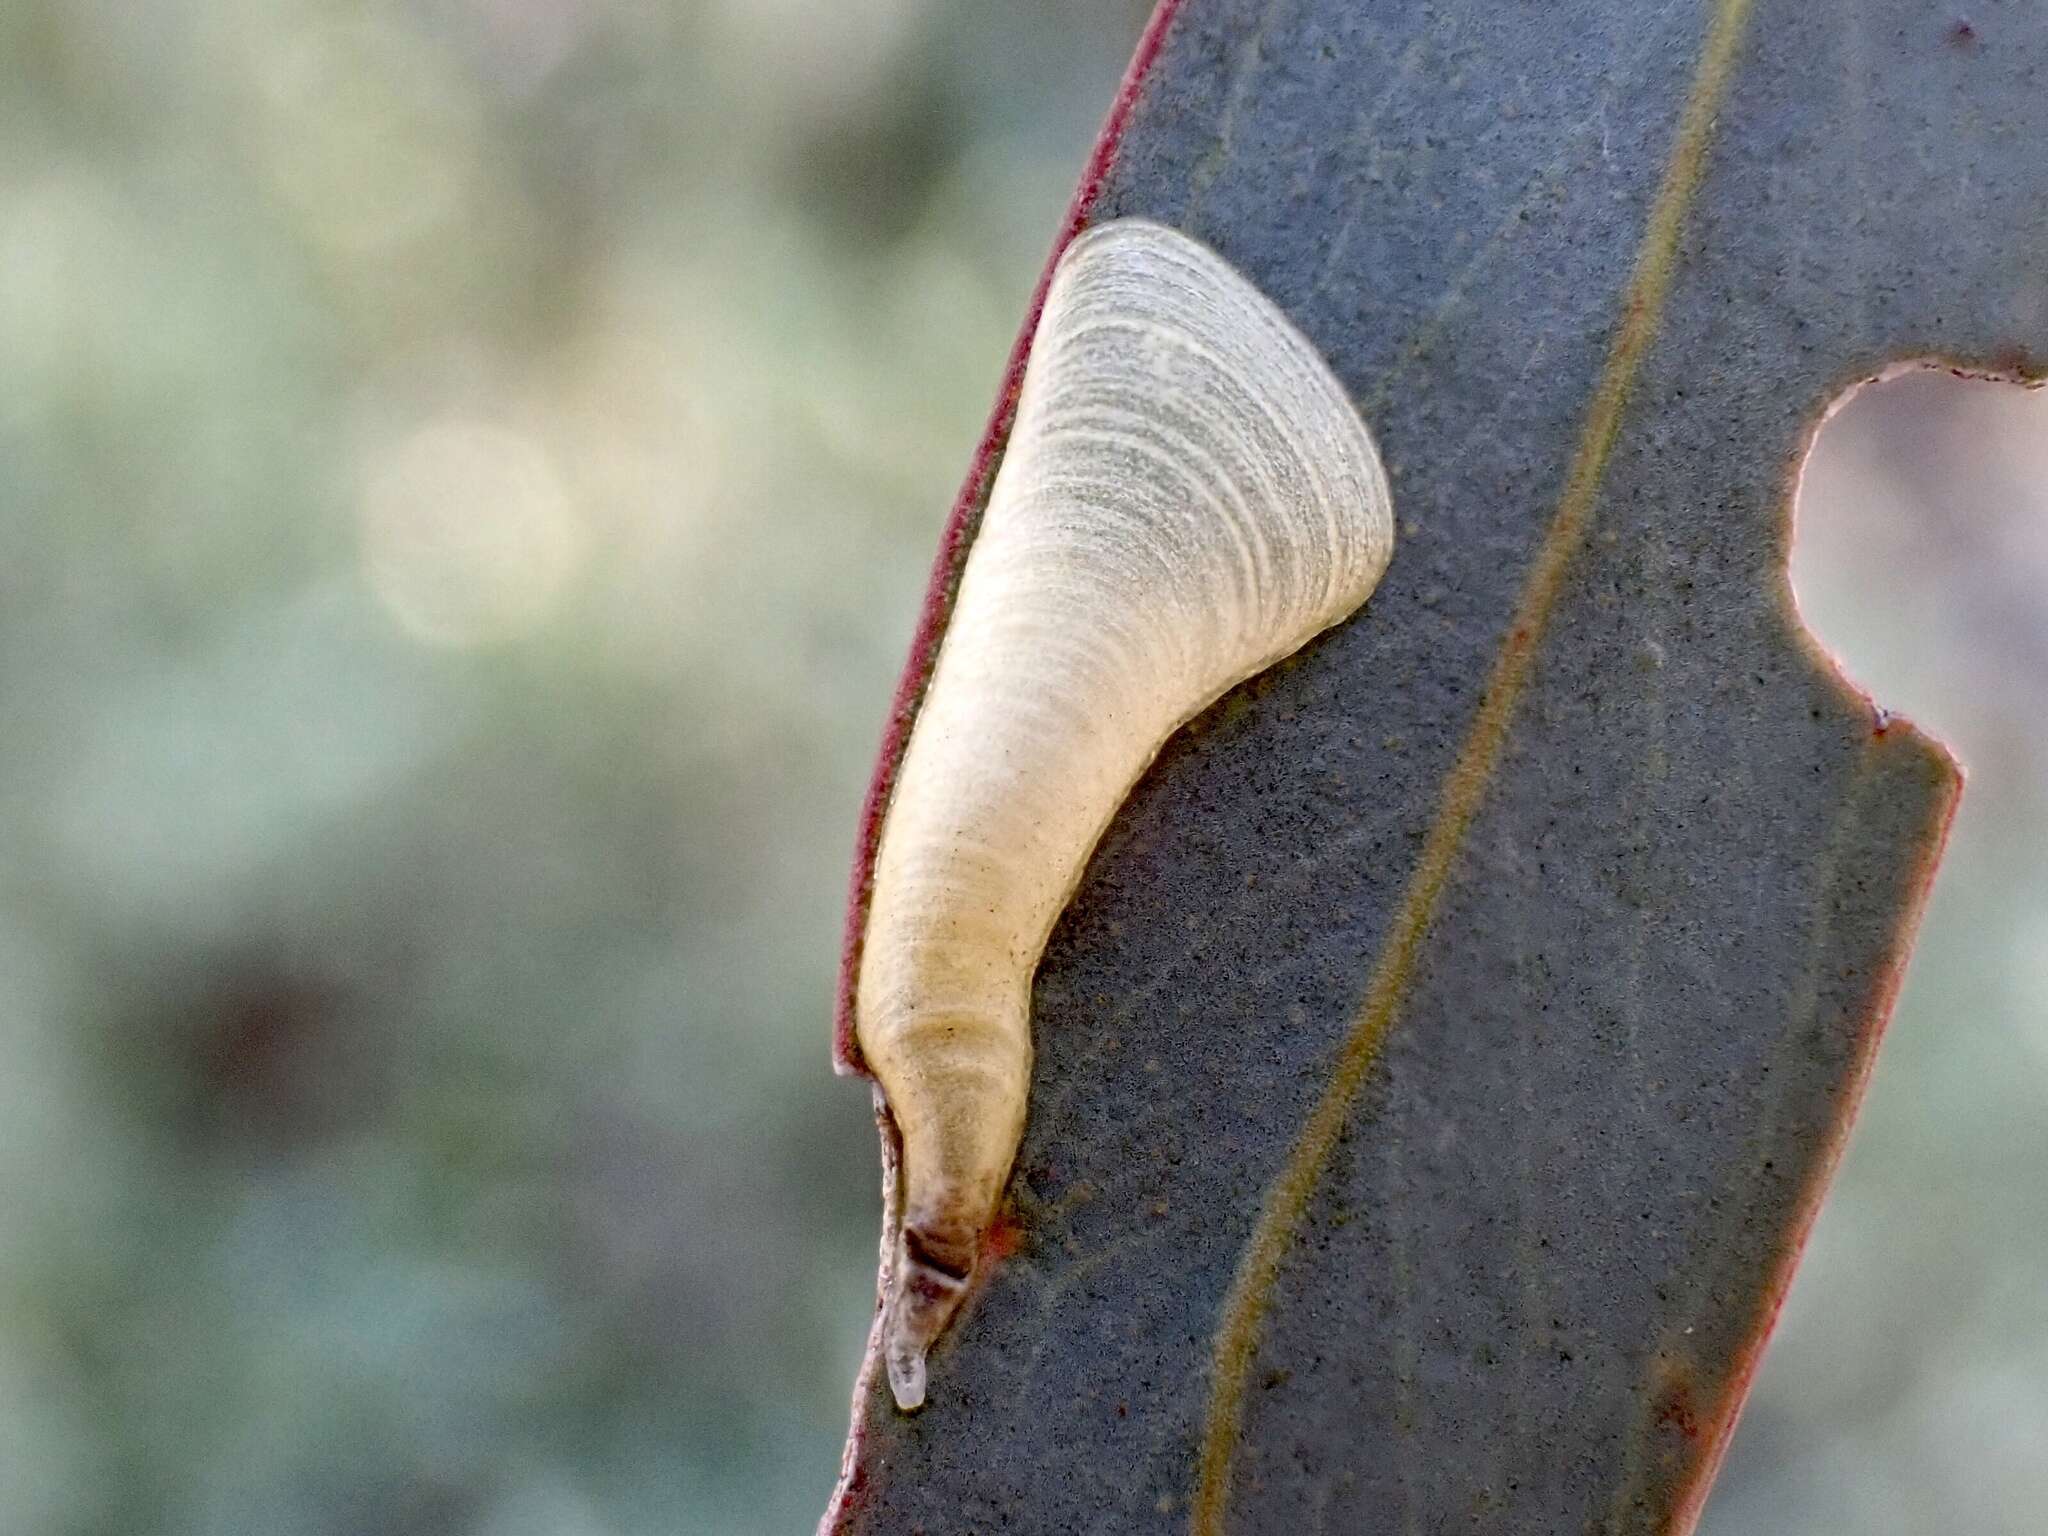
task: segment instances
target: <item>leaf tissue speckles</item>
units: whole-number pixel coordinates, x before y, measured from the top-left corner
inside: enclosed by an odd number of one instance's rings
[[[1392,522],[1387,482],[1373,443],[1341,383],[1282,313],[1213,251],[1156,223],[1131,218],[1092,228],[1060,260],[1033,343],[1010,439],[883,825],[856,999],[857,1038],[900,1132],[902,1150],[883,1339],[891,1385],[901,1408],[923,1403],[926,1353],[964,1297],[1023,1131],[1031,1060],[1030,983],[1050,931],[1112,815],[1170,735],[1215,699],[1352,613],[1370,594],[1391,556]]]

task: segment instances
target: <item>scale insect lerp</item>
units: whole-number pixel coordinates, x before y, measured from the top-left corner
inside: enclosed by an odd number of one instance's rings
[[[1189,237],[1148,221],[1127,218],[1089,228],[1060,257],[1033,340],[1011,433],[882,822],[854,998],[856,1037],[902,1140],[882,1340],[894,1397],[906,1411],[924,1402],[927,1352],[964,1297],[1022,1136],[1031,1072],[1031,981],[1047,939],[1108,822],[1171,733],[1224,693],[1354,612],[1372,591],[1392,554],[1389,486],[1372,440],[1340,381],[1280,310],[1219,256]]]

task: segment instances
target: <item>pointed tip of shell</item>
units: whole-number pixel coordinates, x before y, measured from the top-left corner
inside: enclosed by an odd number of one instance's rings
[[[892,1392],[898,1409],[907,1413],[919,1409],[925,1401],[927,1373],[923,1348],[903,1338],[892,1336],[887,1345],[887,1369]]]
[[[906,1234],[911,1240],[898,1252],[882,1346],[892,1392],[899,1409],[908,1413],[922,1406],[926,1397],[928,1350],[954,1317],[967,1291],[969,1275],[916,1256],[915,1234]]]

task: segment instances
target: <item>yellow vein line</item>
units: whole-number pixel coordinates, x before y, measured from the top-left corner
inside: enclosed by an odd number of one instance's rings
[[[1409,987],[1428,928],[1456,857],[1497,766],[1513,710],[1532,668],[1536,645],[1558,603],[1569,564],[1583,543],[1595,501],[1639,369],[1652,341],[1672,282],[1677,248],[1687,212],[1703,174],[1716,111],[1729,83],[1753,0],[1718,0],[1669,161],[1646,227],[1616,333],[1556,512],[1539,550],[1471,730],[1446,782],[1443,799],[1357,1019],[1340,1052],[1329,1083],[1267,1198],[1227,1296],[1213,1347],[1210,1400],[1200,1450],[1190,1527],[1195,1536],[1220,1536],[1252,1359],[1279,1267],[1356,1096]]]

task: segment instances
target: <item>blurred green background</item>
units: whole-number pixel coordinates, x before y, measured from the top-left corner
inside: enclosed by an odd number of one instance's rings
[[[1044,253],[1147,7],[1138,0],[6,0],[0,33],[0,1531],[575,1536],[806,1531],[829,1490],[872,1293],[878,1168],[865,1089],[828,1073],[829,1002],[855,814],[936,539]],[[2048,1502],[2048,1027],[2048,744],[2048,402],[1917,377],[1865,397],[1817,455],[1798,570],[1809,614],[1878,696],[1947,732],[1974,768],[1966,810],[1866,1114],[1707,1520],[1708,1532],[2023,1530]]]

